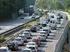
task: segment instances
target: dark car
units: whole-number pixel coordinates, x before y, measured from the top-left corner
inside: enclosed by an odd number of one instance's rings
[[[31,32],[37,32],[37,28],[35,26],[31,28]]]
[[[59,19],[63,19],[63,17],[59,12],[58,17],[59,15]]]
[[[18,50],[18,45],[13,42],[11,42],[7,44],[7,46],[10,50],[14,51]]]

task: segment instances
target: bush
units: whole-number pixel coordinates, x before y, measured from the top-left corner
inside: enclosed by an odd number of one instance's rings
[[[1,36],[0,37],[0,43],[4,42],[6,40],[5,37]]]

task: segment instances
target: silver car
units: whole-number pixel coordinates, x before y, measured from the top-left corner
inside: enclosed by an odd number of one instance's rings
[[[28,48],[24,48],[24,50],[23,48],[21,52],[32,52],[32,50]]]
[[[18,45],[23,45],[24,44],[24,40],[20,37],[17,37],[12,41]]]

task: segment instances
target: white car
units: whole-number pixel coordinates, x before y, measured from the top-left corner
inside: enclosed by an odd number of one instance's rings
[[[61,24],[57,24],[57,28],[61,28]]]
[[[47,36],[44,35],[46,34],[40,34],[41,38],[40,36],[40,41],[46,41]]]
[[[22,52],[32,52],[32,50],[28,48],[24,48],[23,50],[22,48]]]
[[[23,45],[24,41],[21,37],[14,37],[16,38],[12,41],[18,45]]]
[[[46,26],[48,27],[44,27],[41,29],[50,30],[50,26]]]
[[[26,20],[32,19],[32,16],[26,16],[28,17],[24,17],[24,19],[28,19]]]
[[[49,36],[55,36],[55,34],[53,33],[49,33]]]
[[[57,30],[51,30],[51,33],[53,33],[57,32]]]
[[[44,31],[48,32],[46,33],[51,33],[50,29],[52,28],[49,27],[44,27],[43,30]]]
[[[43,36],[47,37],[48,33],[45,31],[38,31],[39,34],[40,32],[39,36]]]
[[[7,48],[9,47],[0,47],[0,52],[12,52]]]
[[[38,48],[34,45],[27,45],[29,46],[25,46],[33,51],[31,52],[38,52]]]
[[[28,42],[26,46],[29,47],[27,46],[35,45],[33,46],[38,47],[36,43],[34,42]]]
[[[33,13],[32,18],[39,18],[39,15],[34,14]]]
[[[31,38],[31,34],[32,33],[25,31],[22,33],[24,34],[26,38]]]
[[[22,41],[27,41],[27,37],[26,39],[25,34],[19,34],[18,38],[19,37],[20,37],[24,40]]]
[[[38,33],[43,34],[47,34],[46,31],[39,30],[38,32],[37,30]]]

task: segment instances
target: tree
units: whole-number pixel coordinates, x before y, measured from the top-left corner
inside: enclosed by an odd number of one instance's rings
[[[2,20],[3,19],[7,19],[11,18],[12,13],[16,13],[18,10],[18,9],[23,7],[24,0],[0,0],[0,19]]]
[[[53,10],[57,9],[60,9],[65,10],[66,9],[70,9],[70,0],[37,0],[36,2],[36,6],[41,9],[47,8],[48,9],[55,9]]]
[[[46,5],[47,1],[45,0],[36,0],[35,4],[36,2],[36,7],[42,9],[46,9],[47,7],[47,3]]]
[[[64,0],[64,6],[66,10],[70,9],[70,0]]]

